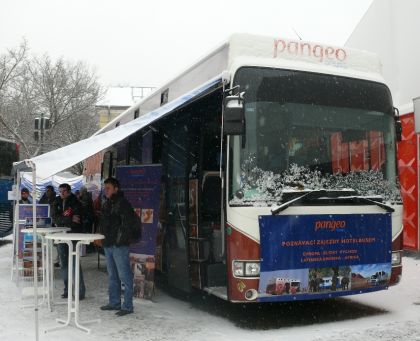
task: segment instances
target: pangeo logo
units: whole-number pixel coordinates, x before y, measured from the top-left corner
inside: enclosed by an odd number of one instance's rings
[[[329,220],[321,220],[315,222],[315,231],[324,230],[332,231],[341,230],[346,228],[346,221],[342,220],[341,221]]]
[[[298,41],[292,41],[281,39],[274,39],[274,52],[273,57],[276,58],[285,55],[301,57],[312,58],[320,62],[331,60],[339,62],[344,62],[347,58],[347,54],[346,50],[342,48],[338,48],[330,46],[326,46],[318,44],[313,44],[308,42]]]

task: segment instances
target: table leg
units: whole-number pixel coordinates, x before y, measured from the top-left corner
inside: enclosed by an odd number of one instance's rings
[[[68,315],[67,320],[65,323],[67,326],[70,322],[71,318],[71,314],[73,310],[73,301],[72,303],[73,297],[73,260],[74,262],[73,255],[73,243],[70,241],[67,242],[68,248],[68,297],[67,301],[68,305]]]
[[[54,295],[54,271],[55,271],[53,255],[53,249],[54,245],[52,240],[50,239],[46,239],[47,243],[47,263],[48,269],[47,273],[49,281],[49,284],[47,283],[48,288],[47,288],[49,296],[49,307],[51,312],[53,311],[54,305],[59,305],[68,304],[65,301],[55,302]]]
[[[18,228],[18,226],[16,226],[16,217],[14,217],[13,224],[13,239],[12,252],[12,256],[11,261],[12,259],[11,274],[11,281],[14,281],[15,277],[16,274],[16,276],[18,275],[17,270],[15,275],[15,270],[18,269],[17,257],[16,256],[18,248],[18,239],[16,236]]]
[[[48,296],[46,293],[47,282],[46,273],[46,247],[45,238],[42,234],[41,237],[41,249],[42,269],[42,280],[43,286],[42,284],[43,292],[43,299],[41,304],[43,303],[47,303],[47,305],[49,305]]]
[[[51,254],[50,241],[44,238],[45,242],[46,255],[45,268],[45,273],[47,281],[47,304],[50,311],[52,311],[53,302],[52,297],[52,288],[51,273],[54,269],[50,267],[51,263],[50,258],[51,258]]]
[[[49,240],[49,253],[50,257],[49,261],[50,279],[50,283],[51,301],[52,306],[54,303],[54,274],[55,268],[53,262],[53,244],[52,240]]]
[[[75,307],[75,323],[78,328],[83,330],[90,334],[90,329],[81,325],[79,321],[79,300],[80,278],[80,253],[82,245],[87,243],[80,241],[76,243],[75,254]],[[94,323],[99,323],[101,319],[96,319],[94,320],[88,321],[84,321],[85,324]]]
[[[90,329],[80,324],[79,317],[79,305],[80,299],[79,295],[80,285],[80,252],[82,244],[88,244],[88,242],[82,241],[77,242],[74,251],[73,248],[73,244],[70,240],[65,242],[69,248],[68,289],[68,296],[67,300],[68,304],[67,309],[67,320],[59,319],[55,320],[62,325],[56,327],[50,328],[45,330],[45,333],[55,330],[59,329],[64,328],[70,325],[71,318],[71,314],[74,313],[74,317],[75,327],[86,332],[86,333],[90,334]],[[98,323],[102,321],[99,319],[89,321],[83,321],[83,324],[92,323]],[[77,262],[74,264],[75,268],[75,272],[74,289],[73,291],[73,262]],[[72,297],[74,292],[74,308]],[[60,241],[63,243],[65,241]]]
[[[65,241],[68,245],[69,249],[68,276],[68,311],[67,320],[59,319],[55,320],[62,325],[47,329],[44,333],[51,331],[60,329],[69,326],[71,319],[71,314],[74,313],[75,327],[86,332],[90,334],[90,329],[80,324],[79,319],[79,309],[80,271],[80,250],[82,244],[89,244],[82,241],[78,241],[73,251],[73,243],[70,241]],[[74,295],[75,299],[73,308],[73,304],[72,298],[73,290],[73,260],[75,263],[75,274]],[[94,323],[98,323],[102,320],[99,319],[89,321],[84,321],[83,324]]]
[[[45,330],[45,333],[56,330],[64,328],[70,325],[71,317],[72,312],[74,312],[72,299],[73,287],[73,256],[74,254],[73,249],[73,245],[71,241],[67,241],[65,242],[68,246],[68,282],[68,293],[67,306],[68,304],[67,320],[60,319],[56,319],[56,323],[57,322],[63,325],[51,328]]]
[[[45,264],[46,262],[46,245],[45,236],[41,235],[37,235],[41,238],[41,260],[42,270],[43,268],[42,275],[43,273],[42,280],[42,299],[38,304],[39,307],[45,303],[47,303],[49,307],[49,302],[47,301],[46,288],[46,278],[45,280],[46,274]],[[33,246],[33,257],[38,257],[38,245]],[[22,305],[22,308],[32,308],[35,306],[32,304],[28,304],[26,305]],[[34,270],[38,272],[39,265],[40,263],[38,263],[38,268]],[[35,287],[35,282],[34,285]]]
[[[43,242],[45,255],[44,259],[43,268],[43,274],[45,279],[46,285],[46,291],[47,307],[51,312],[50,296],[49,269],[49,259],[48,244],[45,238],[45,236],[44,235],[42,240]]]

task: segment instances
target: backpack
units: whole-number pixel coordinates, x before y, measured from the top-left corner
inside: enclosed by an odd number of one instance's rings
[[[119,223],[115,222],[119,225],[119,229],[115,241],[116,245],[127,245],[132,244],[138,242],[141,237],[142,225],[140,217],[136,214],[131,204],[125,199],[121,199],[123,200],[119,200],[115,207],[110,210],[116,209],[115,215],[116,213],[120,219],[121,219]]]

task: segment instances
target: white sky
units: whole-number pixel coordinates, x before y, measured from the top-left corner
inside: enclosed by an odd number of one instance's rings
[[[292,26],[303,39],[339,45],[343,45],[373,0],[210,0],[206,1],[194,0],[115,0],[2,0],[0,14],[0,53],[4,52],[6,48],[18,45],[23,36],[27,39],[32,53],[37,54],[47,53],[54,57],[62,56],[71,60],[83,60],[96,69],[103,85],[157,86],[181,71],[228,37],[232,32],[242,32],[282,37],[296,38]]]

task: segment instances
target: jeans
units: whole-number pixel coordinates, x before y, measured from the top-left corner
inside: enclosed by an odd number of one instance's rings
[[[60,262],[61,272],[61,276],[64,282],[64,293],[68,295],[68,264],[69,254],[68,245],[64,243],[60,243],[58,246],[58,254]],[[84,297],[86,289],[85,286],[83,276],[82,268],[80,265],[79,290],[79,297]],[[73,283],[75,279],[75,261],[73,261]],[[75,242],[72,247],[75,248]],[[75,260],[75,257],[72,259]]]
[[[107,267],[109,282],[109,305],[115,308],[118,308],[132,312],[133,310],[133,274],[130,266],[129,253],[129,246],[112,246],[104,248],[107,263]],[[121,283],[124,283],[124,301],[121,306]]]

